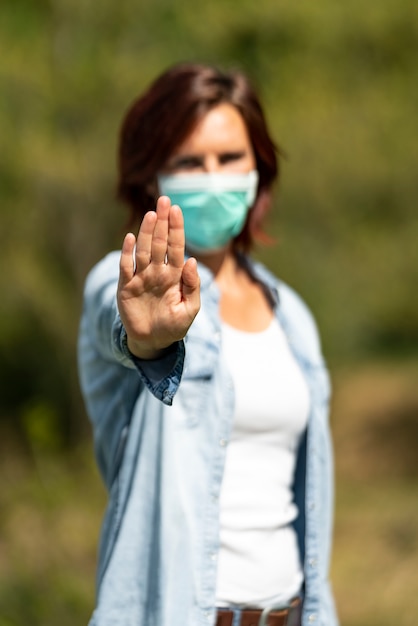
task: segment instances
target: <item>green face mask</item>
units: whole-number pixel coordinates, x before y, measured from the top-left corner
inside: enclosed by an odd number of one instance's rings
[[[246,220],[248,210],[252,205],[256,197],[258,178],[258,172],[254,170],[246,174],[221,174],[217,173],[161,175],[157,178],[161,195],[167,195],[173,204],[179,205],[182,210],[184,218],[186,245],[191,251],[204,252],[220,249],[241,232]]]

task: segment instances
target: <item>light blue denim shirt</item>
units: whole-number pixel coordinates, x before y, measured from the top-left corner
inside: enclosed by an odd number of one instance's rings
[[[219,313],[219,292],[212,275],[204,266],[199,266],[202,306],[184,341],[177,344],[161,359],[151,362],[139,361],[127,349],[126,334],[117,311],[116,296],[120,253],[112,252],[93,268],[86,281],[78,350],[80,379],[87,410],[93,426],[95,449],[99,467],[109,492],[109,501],[101,534],[97,587],[97,604],[89,626],[212,626],[215,622],[215,593],[217,558],[219,545],[219,497],[234,408],[234,391],[231,378],[221,354],[222,337]],[[262,266],[246,260],[249,270],[265,287],[290,346],[305,376],[310,390],[311,406],[307,431],[300,444],[295,476],[294,496],[299,512],[295,524],[305,577],[303,625],[337,626],[337,621],[328,579],[332,529],[333,487],[332,455],[328,422],[329,381],[313,319],[305,305],[290,288],[275,278]]]

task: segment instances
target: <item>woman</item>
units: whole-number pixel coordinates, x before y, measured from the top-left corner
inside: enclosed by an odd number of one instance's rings
[[[271,187],[277,176],[277,152],[269,135],[259,100],[243,75],[187,63],[167,70],[131,107],[124,120],[120,136],[118,194],[131,210],[132,223],[140,223],[139,235],[127,234],[121,254],[112,252],[95,267],[87,278],[79,344],[80,379],[93,429],[98,464],[110,494],[101,536],[97,605],[90,624],[97,626],[195,626],[212,623],[220,626],[337,624],[328,579],[332,515],[332,463],[327,420],[329,385],[314,322],[298,295],[248,256],[270,203]]]

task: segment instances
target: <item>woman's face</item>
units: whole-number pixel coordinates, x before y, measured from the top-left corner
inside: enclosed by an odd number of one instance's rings
[[[206,114],[187,138],[175,151],[163,169],[163,174],[226,173],[247,173],[256,168],[255,157],[243,118],[236,108],[229,104],[223,103],[213,108]]]

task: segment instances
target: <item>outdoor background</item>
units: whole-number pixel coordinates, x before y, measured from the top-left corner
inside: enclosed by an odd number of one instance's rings
[[[274,247],[257,250],[257,256],[302,294],[317,316],[334,385],[331,425],[335,444],[337,494],[333,567],[334,589],[343,626],[415,626],[418,609],[418,298],[418,227],[417,122],[418,100],[418,5],[416,0],[300,0],[291,3],[278,0],[137,0],[2,0],[0,7],[0,352],[0,626],[70,626],[86,624],[93,607],[97,536],[106,496],[93,461],[90,430],[78,388],[75,350],[83,283],[87,270],[109,250],[121,246],[126,215],[114,200],[115,154],[119,122],[131,100],[173,61],[196,60],[245,69],[262,94],[272,134],[288,156],[282,164],[282,182],[267,228],[278,240]]]

